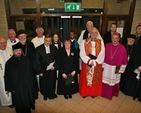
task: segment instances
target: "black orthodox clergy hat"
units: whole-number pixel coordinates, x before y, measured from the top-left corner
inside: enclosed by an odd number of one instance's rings
[[[26,31],[21,29],[22,30],[18,30],[17,32],[17,36],[19,36],[21,34],[27,34]]]
[[[132,38],[136,40],[136,35],[132,34],[131,33],[128,37],[128,38]]]
[[[21,45],[18,43],[12,46],[12,48],[13,50],[18,49],[22,49]]]

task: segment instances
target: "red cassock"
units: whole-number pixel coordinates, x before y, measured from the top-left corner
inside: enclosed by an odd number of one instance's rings
[[[98,64],[100,65],[100,69],[99,70],[100,72],[99,75],[100,73],[99,78],[99,82],[98,83],[94,83],[95,73],[93,77],[92,84],[91,86],[87,85],[87,80],[86,75],[87,65],[86,64],[82,62],[82,67],[80,75],[79,84],[79,92],[81,96],[101,96],[102,94],[102,64]],[[96,68],[94,66],[94,73],[96,72]]]

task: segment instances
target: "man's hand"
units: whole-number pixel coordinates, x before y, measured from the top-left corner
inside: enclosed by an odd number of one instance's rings
[[[43,76],[43,73],[40,73],[39,76]]]
[[[55,68],[53,65],[50,70],[54,70]]]
[[[74,76],[76,72],[74,70],[73,72],[72,70],[71,75]]]
[[[68,76],[64,73],[61,75],[64,76],[62,77],[66,79],[67,77]]]
[[[138,68],[138,72],[139,70],[141,73],[141,66],[139,66]]]

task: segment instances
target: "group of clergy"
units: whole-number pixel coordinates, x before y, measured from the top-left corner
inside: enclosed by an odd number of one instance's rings
[[[44,100],[57,98],[56,91],[56,80],[58,80],[57,91],[57,95],[64,95],[64,99],[72,98],[72,94],[79,92],[80,96],[84,98],[88,96],[94,98],[97,96],[101,96],[111,100],[113,96],[119,96],[119,89],[126,95],[133,96],[133,99],[139,98],[137,99],[141,102],[141,92],[139,88],[141,87],[141,79],[140,81],[141,64],[141,24],[136,27],[137,38],[134,34],[129,35],[127,39],[127,43],[123,45],[120,42],[120,34],[116,31],[114,22],[111,26],[114,30],[111,34],[111,40],[107,43],[105,43],[99,33],[97,28],[95,28],[92,21],[88,21],[86,24],[87,29],[82,31],[80,36],[77,41],[74,30],[69,32],[69,38],[65,38],[63,42],[59,41],[58,33],[51,36],[48,33],[45,37],[44,33],[44,29],[41,27],[37,27],[36,30],[37,36],[30,41],[27,40],[27,34],[24,29],[17,32],[17,38],[14,30],[10,29],[8,32],[8,40],[2,37],[0,37],[0,100],[2,105],[5,106],[15,107],[16,113],[31,113],[30,108],[35,109],[35,101],[38,97],[38,91],[40,90]],[[74,79],[68,84],[66,84],[66,81],[69,77],[70,76]],[[81,59],[81,69],[80,74],[79,71],[79,55]],[[78,72],[79,74],[79,81],[78,80]]]

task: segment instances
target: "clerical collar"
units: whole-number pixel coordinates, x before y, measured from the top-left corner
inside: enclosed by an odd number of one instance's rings
[[[10,42],[12,43],[16,43],[16,40],[12,41]]]
[[[73,40],[75,39],[71,39],[71,42],[75,41]]]

